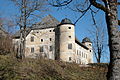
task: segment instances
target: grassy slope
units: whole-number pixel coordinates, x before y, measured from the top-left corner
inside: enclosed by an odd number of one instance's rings
[[[107,72],[106,68],[100,67],[89,67],[84,68],[82,67],[78,67],[80,66],[74,63],[68,63],[56,61],[51,60],[35,59],[25,59],[21,61],[22,60],[17,60],[16,58],[6,55],[8,56],[4,56],[0,55],[0,80],[2,79],[3,80],[106,80],[106,70]]]

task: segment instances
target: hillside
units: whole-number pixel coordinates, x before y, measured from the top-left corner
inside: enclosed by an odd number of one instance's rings
[[[99,66],[85,67],[81,67],[77,64],[73,63],[68,63],[57,61],[50,60],[38,59],[30,59],[28,58],[23,60],[19,60],[12,56],[8,55],[5,56],[1,55],[0,56],[0,80],[106,80],[106,76],[107,68],[106,68],[103,66]]]

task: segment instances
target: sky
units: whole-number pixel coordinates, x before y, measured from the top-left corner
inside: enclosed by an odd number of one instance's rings
[[[93,30],[93,22],[91,17],[90,12],[88,12],[83,16],[85,17],[83,17],[76,23],[75,28],[76,37],[77,37],[81,42],[83,38],[87,37],[92,38],[92,37],[89,31],[92,30]],[[60,8],[59,9],[51,6],[50,5],[51,9],[50,11],[46,13],[46,15],[50,14],[54,17],[59,21],[60,21],[65,18],[69,18],[73,23],[77,20],[80,15],[80,13],[72,11],[64,7]],[[0,15],[4,16],[3,17],[12,18],[15,16],[13,15],[17,15],[15,14],[19,12],[18,11],[14,4],[8,0],[0,0]],[[99,12],[96,16],[95,14],[95,17],[97,22],[103,26],[100,27],[104,27],[106,31],[106,25],[105,21],[104,12],[100,11]],[[109,53],[108,47],[106,48],[107,50],[105,54],[104,53],[104,58],[102,58],[102,62],[109,62],[109,57],[108,53]],[[107,35],[107,31],[105,34]],[[107,41],[107,37],[106,35],[106,39]],[[107,45],[107,42],[106,43]],[[95,59],[94,60],[95,62]]]

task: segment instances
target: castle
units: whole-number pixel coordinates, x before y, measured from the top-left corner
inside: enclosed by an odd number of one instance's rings
[[[27,29],[26,43],[25,50],[25,57],[30,57],[34,58],[39,57],[43,57],[49,59],[55,60],[59,60],[69,62],[74,62],[80,64],[84,64],[93,63],[93,56],[92,43],[89,38],[85,37],[82,41],[81,43],[75,36],[75,26],[70,20],[66,18],[64,19],[60,22],[55,19],[55,18],[50,15],[49,15],[44,18],[43,18],[41,22],[34,25],[30,28]],[[19,30],[14,36],[14,39],[13,39],[15,46],[18,52],[19,50],[20,32]]]

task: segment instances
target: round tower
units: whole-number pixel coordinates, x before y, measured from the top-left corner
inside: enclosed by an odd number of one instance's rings
[[[93,53],[92,44],[91,40],[87,37],[85,37],[82,41],[82,42],[85,46],[89,48],[88,53],[88,63],[93,63]]]
[[[75,52],[75,35],[74,24],[72,24],[71,20],[70,20],[66,18],[64,19],[63,19],[58,27],[59,31],[59,54],[60,60],[69,62],[73,62],[74,61],[73,56]]]

